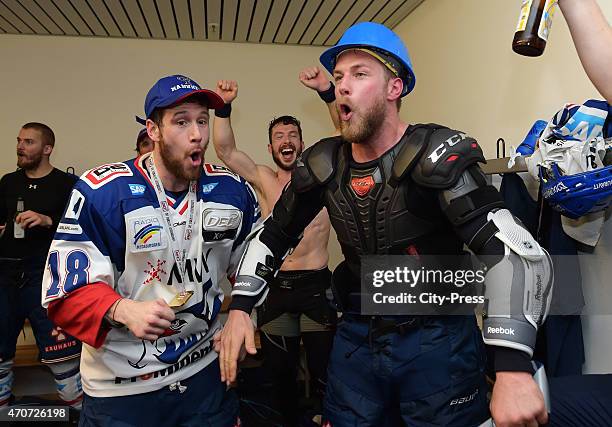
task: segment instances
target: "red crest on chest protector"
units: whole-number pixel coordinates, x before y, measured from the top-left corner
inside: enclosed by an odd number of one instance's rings
[[[374,186],[375,182],[372,175],[369,175],[364,177],[355,177],[351,178],[350,186],[353,190],[358,196],[362,197],[369,193]]]

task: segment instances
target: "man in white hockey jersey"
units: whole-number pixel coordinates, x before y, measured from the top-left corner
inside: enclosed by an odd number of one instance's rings
[[[260,218],[256,196],[244,180],[223,167],[202,163],[209,140],[209,109],[222,108],[223,100],[185,76],[173,75],[159,80],[150,90],[145,101],[147,132],[155,144],[154,152],[123,163],[106,164],[86,172],[76,184],[50,250],[43,284],[42,301],[53,321],[84,342],[81,365],[85,395],[80,425],[178,425],[233,426],[238,424],[238,399],[220,380],[219,366],[211,337],[221,328],[218,316],[224,296],[219,284],[223,277],[232,275],[242,253],[245,239]]]

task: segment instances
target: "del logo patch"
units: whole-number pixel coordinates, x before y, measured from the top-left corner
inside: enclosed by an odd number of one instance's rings
[[[92,188],[94,189],[98,188],[120,176],[132,176],[133,174],[129,167],[124,163],[114,163],[112,164],[106,164],[90,170],[83,176],[83,180]]]
[[[128,223],[130,234],[130,248],[131,252],[142,252],[165,248],[167,244],[164,238],[163,228],[158,218],[154,216],[150,216],[146,217],[131,218]]]
[[[213,209],[209,208],[204,210],[203,215],[203,229],[211,231],[220,231],[238,228],[242,220],[242,212],[236,209]]]
[[[351,178],[350,186],[357,196],[363,197],[369,193],[374,186],[375,182],[372,175],[370,175],[363,177],[355,177]]]
[[[205,242],[219,241],[227,239],[234,239],[242,221],[242,212],[235,209],[211,209],[209,208],[204,210],[202,217],[202,231]]]

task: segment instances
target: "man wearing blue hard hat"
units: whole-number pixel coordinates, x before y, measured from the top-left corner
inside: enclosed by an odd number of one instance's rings
[[[217,354],[214,350],[213,335],[222,328],[218,317],[224,296],[219,283],[233,272],[244,249],[246,237],[256,225],[260,215],[256,197],[245,181],[225,168],[203,162],[209,139],[209,110],[223,107],[223,100],[212,91],[202,88],[190,78],[180,75],[161,78],[148,92],[145,103],[147,135],[155,142],[153,151],[126,162],[106,164],[86,172],[76,184],[52,244],[43,283],[42,301],[52,320],[84,341],[81,368],[84,397],[81,426],[119,425],[124,426],[215,426],[232,427],[238,424],[238,399],[221,381]]]
[[[401,38],[383,25],[367,22],[351,26],[336,45],[321,54],[321,63],[333,76],[342,136],[323,139],[303,152],[291,180],[263,227],[252,235],[239,267],[229,317],[221,336],[221,374],[224,381],[234,381],[238,354],[244,342],[248,352],[253,352],[253,332],[248,313],[266,297],[268,282],[289,252],[299,241],[305,226],[326,206],[345,259],[333,273],[334,299],[343,315],[338,327],[329,364],[324,416],[326,426],[478,426],[489,417],[485,376],[485,344],[491,351],[491,362],[497,376],[490,409],[498,426],[538,425],[547,419],[543,396],[532,377],[533,369],[531,361],[537,330],[548,312],[552,283],[551,263],[547,254],[505,207],[496,189],[488,185],[477,163],[485,161],[477,141],[463,133],[437,124],[409,125],[399,117],[400,100],[415,87],[415,76],[409,54]],[[362,276],[362,267],[376,256],[402,255],[401,260],[427,258],[458,273],[465,258],[464,244],[486,265],[485,293],[487,312],[481,337],[471,305],[458,316],[447,304],[449,310],[427,315],[414,311],[408,303],[383,306],[377,313],[368,311],[367,275]]]

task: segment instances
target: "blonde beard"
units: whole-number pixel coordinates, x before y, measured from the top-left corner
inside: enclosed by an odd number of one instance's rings
[[[375,98],[379,100],[370,108],[366,111],[364,111],[363,117],[359,123],[355,123],[349,124],[349,122],[341,121],[340,125],[341,135],[344,140],[350,143],[359,144],[369,140],[380,128],[383,124],[385,119],[385,104],[383,100],[379,98]]]

